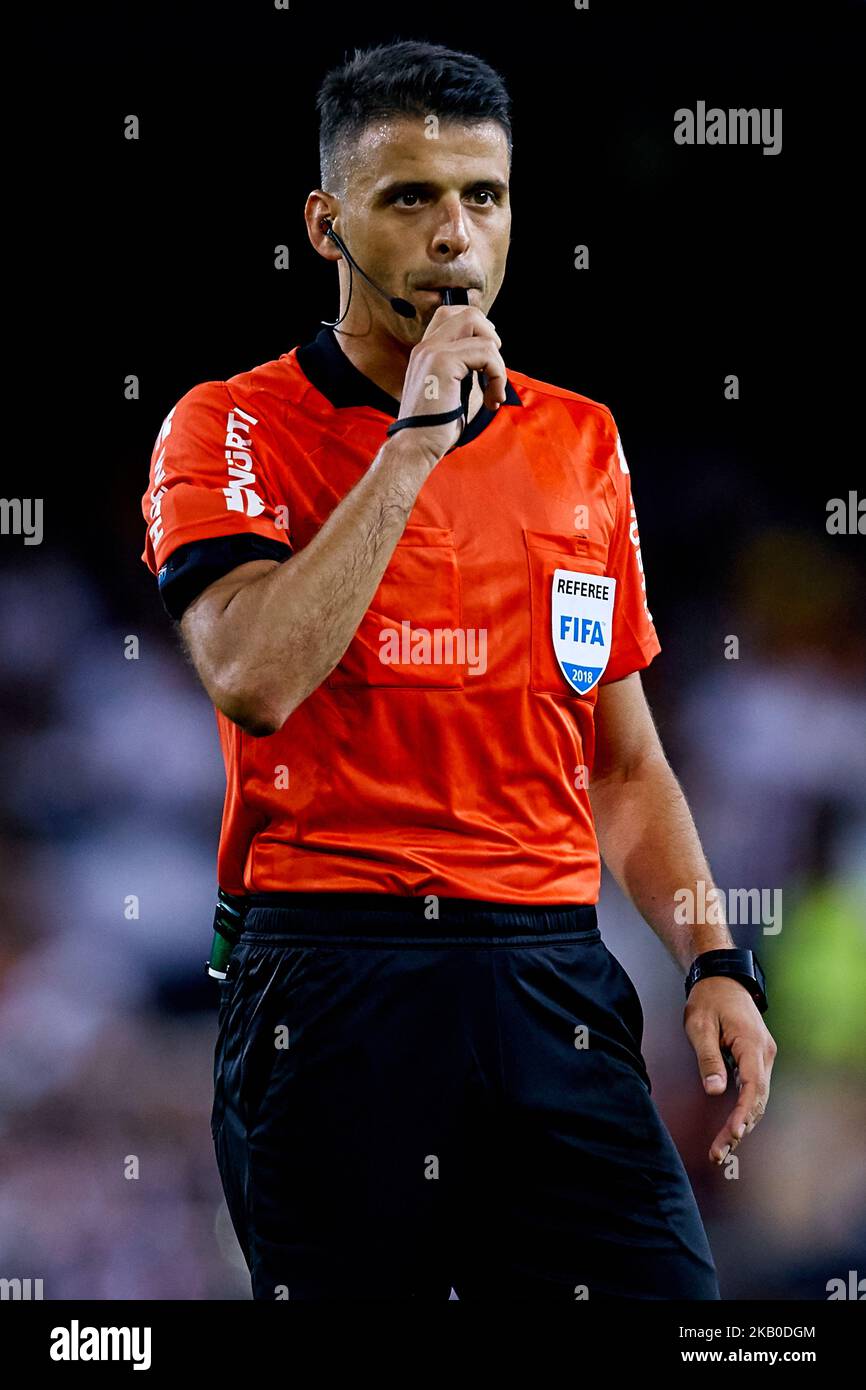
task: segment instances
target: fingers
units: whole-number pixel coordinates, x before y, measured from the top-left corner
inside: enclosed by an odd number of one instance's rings
[[[440,305],[433,314],[422,341],[429,341],[433,336],[444,341],[449,341],[479,334],[490,336],[501,346],[501,339],[495,330],[495,326],[479,307],[469,305]]]
[[[710,1095],[722,1094],[727,1088],[727,1072],[720,1048],[718,1021],[705,1016],[701,1019],[697,1017],[686,1019],[686,1031],[697,1057],[699,1070],[705,1090]]]
[[[411,351],[401,401],[401,416],[419,416],[444,410],[460,402],[461,384],[471,371],[484,372],[485,380],[481,383],[484,405],[494,411],[506,400],[507,376],[504,362],[499,351],[501,340],[494,327],[479,308],[471,306],[440,305],[436,310],[423,336]],[[415,443],[429,445],[430,451],[440,457],[449,440],[454,443],[454,428],[450,425],[432,426],[429,441],[420,436]],[[431,396],[431,380],[435,385],[435,391]]]
[[[709,1154],[710,1161],[720,1164],[737,1146],[743,1137],[753,1129],[765,1111],[769,1093],[769,1072],[764,1064],[763,1050],[756,1042],[735,1051],[739,1076],[739,1096],[736,1104],[710,1147]]]
[[[455,340],[449,344],[449,357],[447,362],[437,357],[435,370],[443,374],[449,369],[453,370],[453,364],[456,358],[471,370],[483,371],[488,379],[484,392],[484,402],[490,409],[494,409],[506,399],[507,379],[505,364],[500,354],[489,338],[479,336]]]
[[[742,987],[723,979],[708,978],[694,986],[685,1010],[684,1027],[695,1053],[706,1094],[721,1095],[727,1088],[725,1053],[732,1062],[739,1093],[737,1102],[709,1149],[708,1156],[712,1163],[721,1164],[755,1126],[765,1112],[769,1095],[770,1078],[777,1048],[752,1000],[736,992]]]
[[[718,1047],[702,1050],[698,1057],[699,1068],[704,1086],[708,1094],[721,1094],[727,1089],[727,1073],[724,1060]]]
[[[475,370],[484,370],[489,378],[494,375],[501,376],[498,390],[489,386],[484,393],[485,404],[492,409],[505,401],[505,373],[504,362],[498,352],[502,341],[494,326],[479,308],[471,306],[440,306],[434,313],[422,342],[438,358],[440,352],[446,350],[450,353],[459,352],[465,364]],[[471,350],[475,353],[470,362],[467,345],[473,338],[495,344],[496,357],[492,359],[485,358],[479,362],[476,343]],[[497,364],[496,373],[487,368],[488,360]],[[439,359],[438,370],[443,367]]]

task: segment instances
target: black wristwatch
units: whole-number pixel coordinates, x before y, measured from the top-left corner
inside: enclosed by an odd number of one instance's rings
[[[685,991],[687,999],[695,983],[700,979],[713,976],[728,976],[740,982],[751,994],[760,1013],[766,1012],[768,1005],[764,972],[754,951],[750,949],[728,948],[707,951],[697,955],[685,980]]]

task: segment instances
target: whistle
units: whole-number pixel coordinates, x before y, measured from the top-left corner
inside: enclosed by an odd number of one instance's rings
[[[464,420],[464,430],[468,422],[468,408],[473,385],[474,371],[469,370],[461,382],[460,396]],[[451,287],[444,289],[442,303],[448,305],[456,304],[463,305],[468,305],[470,301],[468,291],[465,287]]]

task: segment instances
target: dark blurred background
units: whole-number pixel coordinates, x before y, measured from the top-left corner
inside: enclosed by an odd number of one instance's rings
[[[863,5],[541,4],[525,7],[363,5],[340,9],[294,0],[285,12],[267,3],[48,9],[9,144],[9,178],[25,235],[6,282],[24,292],[13,437],[2,492],[44,498],[43,544],[4,534],[0,628],[0,909],[0,1276],[43,1278],[45,1298],[249,1298],[249,1283],[223,1201],[209,1133],[216,998],[202,968],[209,946],[224,777],[212,707],[181,653],[141,555],[145,531],[140,507],[154,438],[167,411],[195,382],[226,378],[289,350],[338,314],[336,273],[309,246],[301,210],[319,181],[314,96],[324,72],[356,47],[415,37],[478,53],[503,74],[514,100],[513,245],[495,316],[507,366],[606,402],[614,412],[630,464],[651,608],[663,649],[643,678],[672,767],[681,779],[719,887],[782,891],[782,929],[754,919],[733,927],[736,941],[757,948],[769,976],[768,1025],[780,1047],[767,1117],[740,1148],[736,1177],[713,1168],[705,1154],[734,1099],[707,1100],[682,1026],[682,976],[606,875],[599,912],[603,936],[637,983],[646,1016],[644,1047],[655,1098],[687,1164],[714,1249],[724,1298],[826,1299],[826,1281],[866,1269],[866,633],[863,535],[827,533],[829,499],[863,495],[861,244]],[[706,106],[783,108],[782,148],[675,145],[674,111]],[[124,140],[124,117],[139,116],[141,139]],[[290,247],[290,270],[273,269],[278,244]],[[123,398],[127,375],[139,376],[140,400]],[[572,268],[578,244],[589,246],[589,270]],[[739,377],[740,399],[724,398],[727,375]],[[139,659],[124,659],[128,636],[140,639]],[[739,637],[739,659],[725,658],[728,636]]]

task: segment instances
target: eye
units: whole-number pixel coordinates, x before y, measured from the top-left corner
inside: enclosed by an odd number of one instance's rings
[[[425,196],[415,191],[408,190],[394,195],[388,200],[395,205],[402,203],[407,207],[417,207]],[[484,207],[498,205],[501,201],[500,195],[494,190],[489,188],[479,188],[472,191],[471,196],[476,199],[483,198],[487,200],[476,205]],[[403,200],[414,200],[409,202]]]

